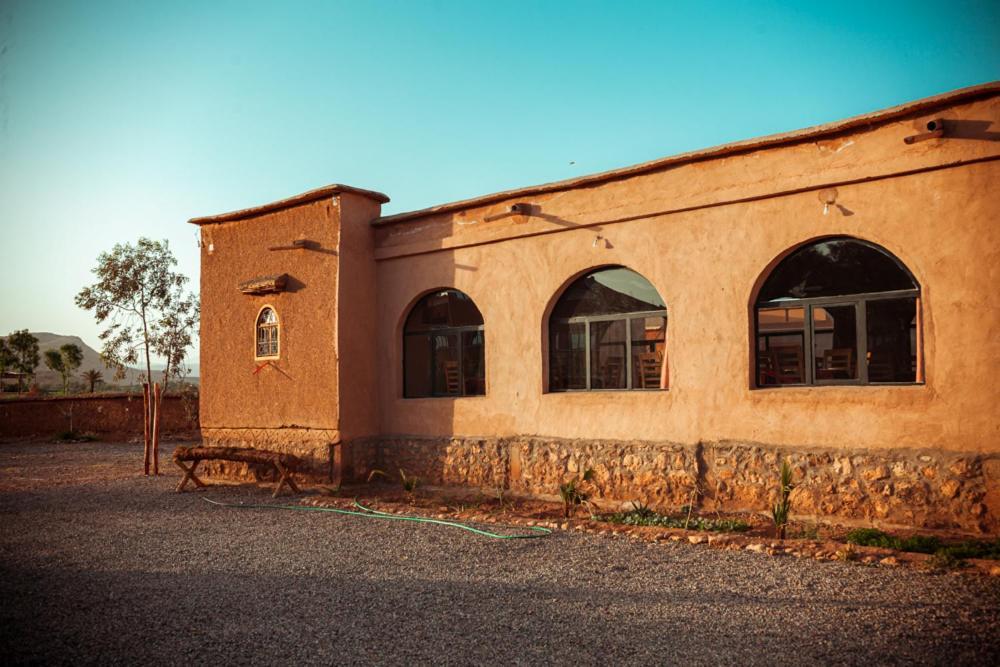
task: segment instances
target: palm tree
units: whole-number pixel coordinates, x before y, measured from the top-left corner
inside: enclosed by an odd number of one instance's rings
[[[92,369],[84,372],[81,375],[85,382],[89,383],[89,392],[94,394],[95,385],[103,381],[103,377],[100,371]]]

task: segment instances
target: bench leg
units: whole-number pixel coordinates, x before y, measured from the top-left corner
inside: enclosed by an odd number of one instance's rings
[[[301,493],[295,482],[292,478],[289,471],[279,463],[275,462],[274,465],[280,476],[278,483],[272,496],[274,498],[278,497],[282,489],[286,484],[289,486],[293,493],[297,494]]]
[[[205,484],[199,480],[195,474],[195,470],[201,459],[192,462],[191,467],[185,466],[183,462],[176,460],[174,461],[185,473],[183,478],[176,489],[177,493],[183,491],[188,481],[192,481],[196,487],[204,488]]]

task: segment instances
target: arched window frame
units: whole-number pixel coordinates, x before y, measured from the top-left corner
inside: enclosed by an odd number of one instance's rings
[[[756,295],[752,306],[753,320],[753,338],[751,342],[754,364],[753,389],[769,389],[785,387],[830,386],[842,385],[853,386],[865,385],[882,386],[923,384],[924,378],[922,339],[922,304],[920,283],[904,263],[891,252],[877,244],[851,236],[831,236],[811,240],[792,249],[779,261],[774,264],[760,283],[759,294],[784,260],[813,245],[836,240],[850,241],[870,248],[889,258],[914,284],[914,288],[806,298],[785,298],[762,302]],[[868,303],[914,298],[915,308],[914,381],[871,381],[869,372],[868,327]],[[760,345],[761,330],[759,313],[762,308],[803,309],[803,382],[766,384],[762,379],[762,365]],[[815,310],[825,306],[853,306],[855,319],[855,343],[857,351],[857,379],[816,378],[816,354],[814,342],[815,324]]]
[[[548,356],[547,364],[548,372],[547,392],[552,393],[569,393],[589,391],[666,391],[669,387],[668,375],[667,330],[669,325],[668,310],[664,308],[660,309],[601,315],[587,315],[568,317],[549,316],[546,329]],[[620,321],[625,321],[625,369],[626,379],[624,388],[595,387],[592,363],[591,326],[597,323]],[[632,364],[633,352],[632,320],[660,317],[664,318],[664,350],[660,375],[660,386],[648,388],[636,386],[637,382]],[[585,387],[575,388],[561,388],[553,386],[552,378],[554,373],[553,326],[560,324],[584,324]],[[560,302],[577,283],[599,272],[611,269],[626,269],[640,277],[656,289],[646,277],[626,266],[618,265],[607,265],[592,268],[578,275],[567,283],[553,302],[552,312],[554,313]]]
[[[485,396],[486,392],[485,353],[485,324],[481,312],[473,299],[466,293],[453,287],[442,287],[426,292],[416,299],[407,311],[402,328],[402,398],[412,399],[431,398],[451,398]],[[458,343],[457,368],[459,392],[448,392],[447,381],[443,392],[437,385],[437,379],[433,348],[431,354],[430,375],[428,384],[432,389],[427,393],[412,394],[408,392],[410,367],[407,355],[407,338],[423,336],[447,337],[456,336]],[[424,302],[435,295],[452,292],[466,297],[483,323],[455,326],[430,325],[418,330],[408,330],[408,326],[413,315]],[[482,378],[466,377],[465,358],[462,350],[467,333],[480,333],[483,357],[480,363],[483,373]],[[470,380],[477,380],[472,384],[480,386],[469,392]]]
[[[254,359],[259,360],[273,360],[280,358],[280,333],[281,323],[276,309],[269,303],[260,308],[255,319],[254,330]],[[268,310],[274,315],[274,322],[262,322],[263,317]],[[269,332],[266,341],[262,339],[261,334],[264,329]],[[266,348],[261,346],[266,344]],[[273,353],[270,352],[273,347]]]

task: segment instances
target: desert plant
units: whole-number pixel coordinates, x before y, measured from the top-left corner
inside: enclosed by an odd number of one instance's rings
[[[90,394],[94,393],[95,387],[103,381],[103,376],[101,372],[95,369],[90,369],[81,374],[82,379],[88,384]]]
[[[952,553],[945,549],[941,549],[932,554],[931,558],[927,561],[927,565],[930,569],[937,570],[952,570],[964,567],[968,565],[965,561],[957,557]]]
[[[582,476],[578,475],[566,482],[559,485],[559,494],[562,500],[564,508],[564,517],[569,518],[573,507],[582,504],[588,500],[588,495],[581,490],[582,485],[592,480],[593,474],[593,470],[589,468],[584,471]]]
[[[415,476],[407,476],[404,470],[400,467],[399,471],[401,482],[404,490],[408,493],[413,493],[416,489],[419,482],[419,478]]]
[[[660,514],[640,503],[633,502],[631,510],[600,516],[596,519],[606,522],[634,526],[652,526],[666,528],[681,528],[702,531],[725,532],[743,532],[750,528],[749,524],[739,519],[728,519],[720,517],[713,519],[694,516],[673,516]]]
[[[415,491],[419,483],[419,478],[415,476],[408,476],[401,467],[399,470],[401,484],[403,488],[407,493],[411,493]],[[388,475],[384,471],[377,469],[372,469],[368,475],[367,480],[370,484],[374,478],[379,477],[388,479]]]
[[[792,472],[791,467],[787,459],[782,462],[780,473],[780,485],[778,494],[778,498],[772,509],[772,518],[774,522],[776,532],[779,539],[785,538],[790,510],[790,494],[794,486],[792,482]]]

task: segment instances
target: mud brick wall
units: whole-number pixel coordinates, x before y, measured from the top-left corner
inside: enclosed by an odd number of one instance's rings
[[[143,438],[143,400],[141,395],[127,394],[98,395],[12,399],[0,401],[0,438],[49,438],[68,431],[92,435],[105,440],[130,440]],[[177,396],[166,396],[162,398],[161,435],[171,437],[198,437],[198,400]]]
[[[669,443],[543,438],[396,438],[378,439],[373,447],[355,452],[355,470],[361,472],[378,467],[395,480],[400,468],[426,485],[502,488],[533,496],[554,497],[561,483],[592,468],[594,477],[590,486],[595,501],[612,504],[636,500],[661,509],[674,510],[689,504],[707,511],[767,513],[776,499],[780,464],[787,459],[792,467],[795,486],[791,499],[795,518],[887,527],[944,528],[984,534],[1000,534],[1000,455],[913,450],[867,451],[777,447],[754,443],[728,441],[687,445]]]

